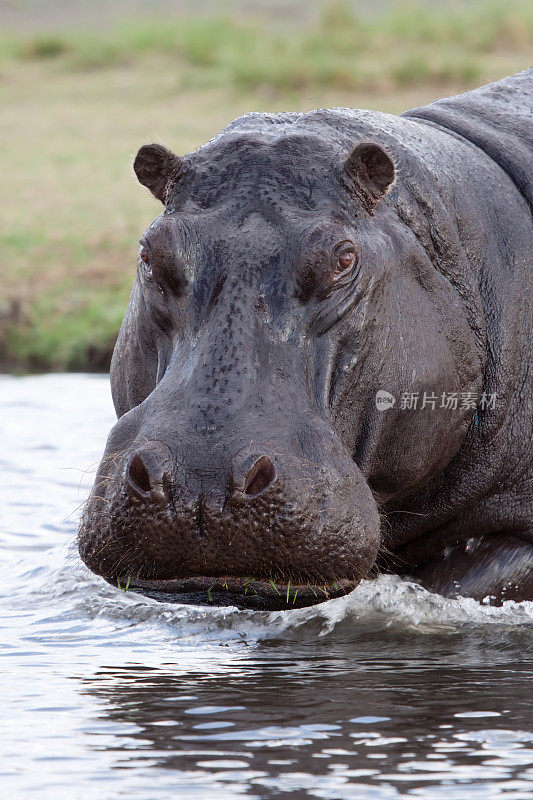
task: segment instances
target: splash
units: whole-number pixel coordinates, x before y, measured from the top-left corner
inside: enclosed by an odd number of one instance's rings
[[[56,576],[56,588],[65,601],[65,594],[71,594],[71,608],[88,617],[139,624],[163,625],[174,629],[182,635],[211,639],[219,636],[246,641],[289,637],[307,632],[320,637],[350,632],[363,635],[367,631],[415,632],[419,634],[452,633],[482,626],[495,626],[506,630],[533,626],[533,602],[506,601],[500,608],[469,598],[445,598],[429,592],[419,585],[392,575],[383,575],[376,579],[364,581],[349,595],[307,608],[275,612],[242,610],[232,607],[193,606],[176,603],[162,603],[132,591],[120,591],[103,583],[83,568],[77,568],[78,577],[75,582],[70,569],[62,570],[61,576]]]

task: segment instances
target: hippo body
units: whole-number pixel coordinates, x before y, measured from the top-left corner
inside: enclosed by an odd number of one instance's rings
[[[371,111],[337,109],[281,114],[250,113],[238,119],[197,151],[180,159],[158,144],[141,147],[134,166],[138,177],[166,207],[141,238],[137,275],[113,357],[110,382],[119,420],[112,431],[80,527],[79,550],[88,567],[112,582],[129,580],[132,588],[175,599],[278,608],[307,605],[349,592],[362,579],[386,570],[409,576],[437,593],[501,601],[533,599],[530,338],[531,263],[533,248],[533,69],[479,89],[395,116]]]

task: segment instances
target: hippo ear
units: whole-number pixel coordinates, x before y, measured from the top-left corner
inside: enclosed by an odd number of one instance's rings
[[[136,156],[133,167],[139,182],[148,188],[158,200],[165,203],[165,193],[168,182],[172,175],[176,174],[181,164],[181,159],[163,146],[158,144],[142,145]]]
[[[375,205],[383,195],[387,192],[395,177],[395,168],[393,160],[381,146],[373,143],[362,143],[355,146],[344,162],[345,169],[352,179],[357,182],[367,196],[370,206]]]

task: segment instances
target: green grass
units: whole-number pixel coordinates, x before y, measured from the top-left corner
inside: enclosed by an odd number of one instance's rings
[[[251,110],[280,111],[335,106],[378,108],[393,113],[510,74],[529,65],[533,32],[533,4],[524,0],[461,0],[432,4],[389,2],[381,13],[370,13],[369,3],[330,3],[303,24],[271,14],[260,17],[170,17],[165,20],[125,20],[99,31],[88,28],[28,33],[4,30],[0,35],[0,168],[2,176],[0,247],[4,267],[0,287],[0,368],[20,370],[97,369],[106,367],[133,280],[138,237],[160,210],[160,205],[134,181],[131,160],[142,142],[161,141],[183,154],[205,142],[236,116]]]
[[[463,0],[443,3],[390,2],[378,16],[357,13],[357,4],[345,2],[329,3],[310,26],[281,25],[273,18],[237,20],[226,16],[121,22],[110,31],[78,31],[4,37],[2,50],[6,55],[20,59],[55,60],[62,69],[84,70],[132,64],[151,54],[165,55],[185,86],[234,86],[249,90],[266,87],[280,92],[325,85],[337,85],[349,90],[386,82],[395,85],[428,81],[472,81],[486,53],[503,48],[525,47],[531,43],[533,34],[533,4],[524,0]]]

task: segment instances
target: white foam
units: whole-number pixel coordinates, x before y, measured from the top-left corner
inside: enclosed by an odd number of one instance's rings
[[[57,589],[62,583],[64,590],[76,593],[78,610],[87,616],[144,623],[159,623],[175,627],[188,634],[212,638],[216,633],[250,639],[274,638],[295,633],[310,626],[318,637],[323,637],[341,629],[363,634],[366,630],[416,631],[421,634],[456,632],[466,627],[493,626],[517,628],[533,625],[533,602],[506,601],[501,607],[492,607],[468,598],[445,598],[429,592],[420,586],[392,575],[384,575],[374,580],[363,581],[350,595],[307,608],[275,612],[242,610],[232,607],[191,606],[183,604],[161,603],[133,592],[122,592],[102,583],[88,573],[76,582],[63,573],[62,580],[57,581]]]

